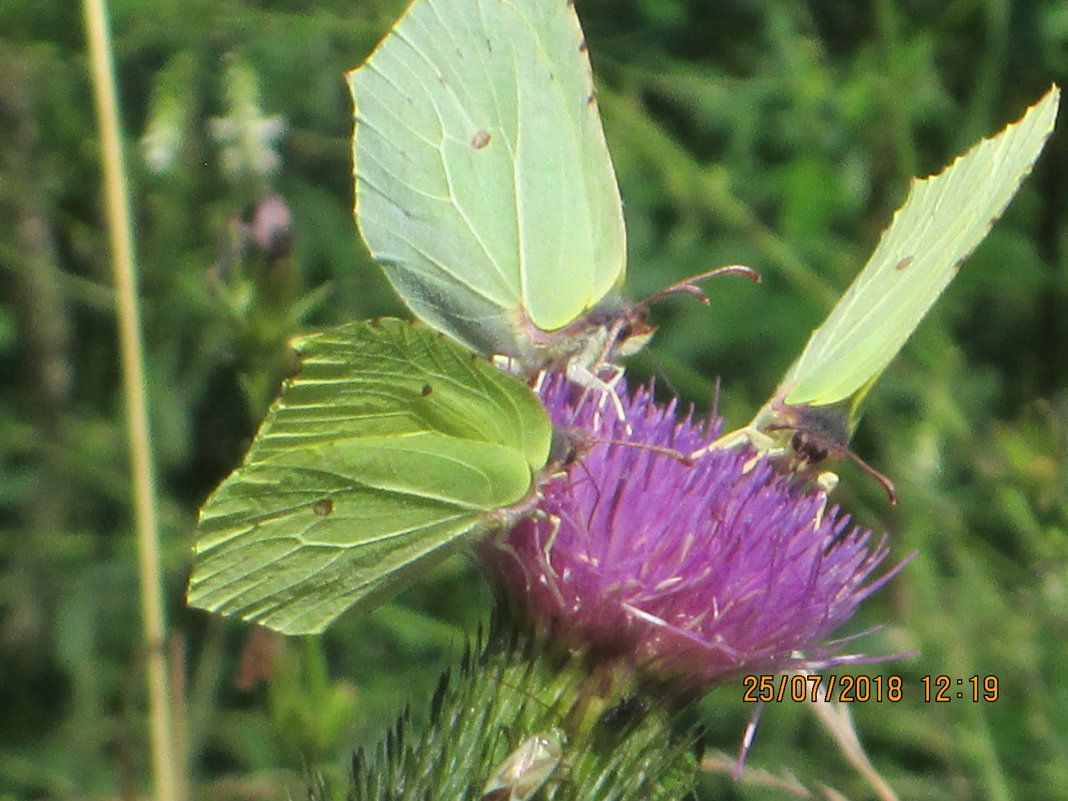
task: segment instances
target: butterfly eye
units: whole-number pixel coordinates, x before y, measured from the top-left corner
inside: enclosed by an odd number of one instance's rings
[[[831,448],[816,435],[809,431],[797,430],[791,438],[791,446],[797,458],[808,465],[816,465],[827,459],[831,454]]]

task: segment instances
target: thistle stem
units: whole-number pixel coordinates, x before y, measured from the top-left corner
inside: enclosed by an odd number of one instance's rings
[[[138,301],[136,291],[134,250],[118,112],[112,53],[104,0],[85,0],[83,8],[86,24],[91,74],[101,140],[107,225],[113,254],[112,266],[115,283],[131,471],[146,659],[150,722],[155,801],[178,801],[176,752],[164,642],[165,634],[155,493],[148,422]]]

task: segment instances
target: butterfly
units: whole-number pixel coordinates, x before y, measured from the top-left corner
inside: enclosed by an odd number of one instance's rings
[[[626,271],[626,238],[620,195],[600,118],[585,39],[572,3],[561,0],[416,0],[362,66],[347,74],[354,105],[355,216],[364,241],[395,289],[419,319],[477,353],[501,356],[514,371],[529,375],[545,367],[563,367],[577,383],[609,390],[600,369],[643,346],[653,332],[644,315],[649,301],[632,306],[620,294]],[[756,276],[749,268],[732,265],[670,287],[653,297],[684,291],[703,297],[695,282],[711,274],[733,272]]]
[[[803,466],[818,464],[829,456],[850,455],[883,483],[893,502],[895,498],[892,483],[849,452],[846,446],[859,418],[859,409],[864,397],[943,291],[1006,208],[1041,153],[1053,129],[1059,104],[1060,90],[1055,85],[1017,121],[989,139],[983,139],[939,173],[923,179],[914,179],[904,202],[881,237],[871,257],[821,325],[814,330],[799,357],[786,372],[773,395],[746,427],[726,434],[711,447],[725,447],[748,441],[765,450],[788,452]]]

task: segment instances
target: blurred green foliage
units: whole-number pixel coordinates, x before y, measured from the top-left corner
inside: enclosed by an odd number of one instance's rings
[[[316,764],[338,778],[354,742],[375,737],[408,698],[417,712],[488,606],[488,594],[459,560],[371,616],[347,616],[324,638],[286,642],[183,608],[196,506],[239,459],[289,363],[283,343],[298,330],[402,310],[359,243],[351,220],[350,107],[341,73],[359,64],[401,11],[400,0],[114,1],[112,15],[133,193],[176,676],[182,695],[189,797],[269,799],[303,795],[301,769]],[[746,421],[866,257],[913,174],[926,174],[1018,115],[1054,81],[1068,81],[1068,9],[1055,0],[934,2],[579,0],[629,224],[631,297],[718,265],[743,262],[763,273],[762,286],[726,277],[709,286],[710,310],[682,297],[656,308],[659,337],[632,367],[706,410],[719,377],[719,408],[733,425]],[[921,553],[888,588],[870,601],[851,631],[886,624],[856,646],[874,654],[921,650],[921,656],[865,669],[905,677],[904,702],[857,704],[853,711],[872,762],[903,797],[918,799],[1054,799],[1068,797],[1068,297],[1068,140],[1061,130],[1003,219],[872,394],[854,448],[898,484],[902,504],[888,509],[880,488],[846,464],[839,499],[865,524],[889,533],[895,554]],[[0,798],[132,798],[147,787],[143,663],[108,248],[102,220],[98,146],[79,19],[70,4],[1,0],[0,61],[0,390]],[[765,710],[749,766],[860,798],[870,793],[803,706],[777,703]],[[732,685],[714,692],[701,709],[711,748],[733,751],[749,711]],[[925,703],[919,676],[999,676],[996,703]],[[806,797],[715,773],[703,788],[709,798]],[[291,218],[263,216],[270,195],[280,196]]]

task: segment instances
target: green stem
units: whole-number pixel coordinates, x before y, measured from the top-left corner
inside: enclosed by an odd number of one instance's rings
[[[885,95],[890,98],[904,85],[900,65],[900,55],[898,51],[899,33],[899,15],[892,0],[878,0],[875,5],[875,25],[886,69]],[[890,102],[886,104],[886,112],[889,118],[891,138],[896,151],[899,174],[907,178],[919,174],[918,157],[914,146],[910,124],[904,103]]]
[[[138,301],[136,292],[134,252],[121,140],[112,53],[104,0],[85,0],[83,8],[86,22],[91,73],[102,146],[107,225],[113,253],[112,266],[115,283],[131,471],[145,645],[150,718],[150,736],[156,801],[178,801],[177,753],[164,648],[165,630],[155,494],[148,421]]]
[[[998,97],[1005,84],[1004,78],[1005,66],[1008,62],[1008,53],[1011,31],[1011,10],[1006,0],[988,0],[984,5],[984,12],[986,33],[985,52],[976,61],[976,75],[971,84],[974,88],[968,101],[967,118],[967,142],[974,141],[976,136],[990,136],[989,126]]]

